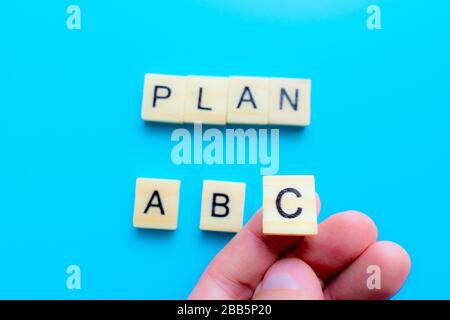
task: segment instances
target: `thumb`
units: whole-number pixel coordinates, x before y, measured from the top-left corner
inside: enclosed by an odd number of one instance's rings
[[[321,282],[309,265],[297,258],[285,258],[274,263],[267,271],[262,281],[257,288],[252,299],[277,300],[275,299],[292,300],[296,299],[301,300],[319,300],[324,299]]]

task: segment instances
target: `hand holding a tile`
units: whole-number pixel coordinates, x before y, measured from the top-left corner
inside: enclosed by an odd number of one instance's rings
[[[263,176],[263,208],[243,227],[245,183],[205,180],[203,184],[200,229],[208,231],[239,232],[211,262],[190,295],[190,299],[386,299],[395,294],[405,282],[410,270],[410,260],[406,251],[395,243],[383,241],[377,243],[377,228],[371,219],[362,213],[349,211],[333,215],[317,227],[317,215],[320,209],[319,201],[316,197],[314,177],[306,175],[289,176]],[[218,125],[235,124],[308,126],[310,121],[311,80],[298,79],[255,77],[227,77],[177,76],[146,74],[145,79],[141,118],[147,121],[181,123],[201,123]],[[137,180],[133,226],[140,228],[176,230],[177,225],[180,185],[179,180],[141,179]]]
[[[311,237],[305,237],[282,235],[264,235],[263,230],[263,219],[262,212],[257,212],[247,224],[210,263],[190,295],[189,299],[385,299],[395,294],[405,282],[410,270],[410,259],[405,250],[395,243],[384,241],[377,242],[377,229],[373,221],[366,215],[352,210],[333,215],[320,224],[318,235]],[[379,270],[379,288],[374,288],[367,284],[373,266]],[[317,212],[321,209],[317,199]]]

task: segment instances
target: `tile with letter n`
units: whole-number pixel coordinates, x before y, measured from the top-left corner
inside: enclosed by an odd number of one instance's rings
[[[138,228],[159,229],[175,230],[177,228],[179,204],[180,180],[149,179],[147,178],[138,178],[136,181],[135,202],[133,222],[134,227]]]
[[[225,125],[226,123],[227,102],[228,92],[228,78],[224,77],[187,76],[186,98],[184,108],[184,122],[186,123],[201,122],[207,124]]]
[[[318,233],[317,220],[315,185],[314,176],[299,176],[263,176],[263,233],[267,235],[314,235]]]
[[[183,123],[183,115],[185,98],[186,82],[186,77],[180,76],[153,74],[146,74],[145,79],[141,115],[143,120],[160,122]]]
[[[203,230],[229,232],[237,232],[243,227],[243,220],[246,183],[218,181],[205,180],[203,183],[201,213],[200,229]]]
[[[227,123],[234,124],[256,124],[263,125],[268,123],[268,118],[269,112],[268,108],[269,96],[269,78],[255,77],[240,77],[234,76],[229,78],[228,102],[227,115]]]
[[[270,94],[269,103],[269,124],[273,124],[299,126],[308,126],[310,123],[310,117],[311,81],[306,79],[271,78],[269,82],[269,90]]]

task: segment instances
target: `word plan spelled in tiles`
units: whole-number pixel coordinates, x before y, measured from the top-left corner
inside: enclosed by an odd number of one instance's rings
[[[263,176],[263,233],[267,235],[314,235],[318,233],[317,223],[317,219],[315,187],[314,176]]]
[[[142,120],[152,121],[180,123],[201,122],[207,124],[223,125],[228,123],[232,124],[279,125],[306,126],[310,125],[311,109],[310,103],[311,97],[311,81],[307,79],[299,79],[256,77],[231,77],[175,76],[152,74],[146,74],[145,79],[142,107]]]
[[[213,181],[205,180],[203,184],[201,213],[200,230],[231,232],[237,232],[243,227],[243,220],[246,183],[218,181]]]
[[[151,74],[146,74],[145,78],[141,117],[143,120],[164,122],[183,123],[186,86],[186,77],[178,76]]]
[[[214,77],[188,76],[187,79],[186,98],[184,108],[184,122],[188,123],[199,122],[210,124],[225,125],[226,123],[227,108],[228,88],[228,78],[224,77]]]
[[[138,178],[136,181],[135,202],[133,222],[134,227],[140,228],[159,229],[174,230],[177,228],[179,204],[180,181],[176,180],[153,179],[143,178]]]

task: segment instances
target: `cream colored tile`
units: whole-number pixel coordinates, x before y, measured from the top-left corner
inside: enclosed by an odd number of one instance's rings
[[[184,108],[184,122],[190,123],[197,122],[201,122],[207,124],[213,124],[222,125],[226,124],[227,103],[228,93],[228,78],[222,77],[188,76],[187,81],[186,98]]]
[[[300,126],[308,126],[310,123],[310,113],[311,81],[307,79],[270,78],[269,83],[270,100],[269,107],[269,123],[274,124]]]
[[[200,229],[212,231],[237,232],[243,227],[243,220],[246,183],[204,180],[203,184],[202,201],[201,214]]]
[[[270,235],[314,235],[318,233],[317,224],[317,217],[315,193],[315,185],[313,176],[263,176],[263,233]]]
[[[177,228],[179,201],[180,181],[176,180],[153,179],[143,178],[137,178],[136,183],[135,202],[133,223],[134,227],[139,228],[161,229],[174,230]]]
[[[253,77],[230,77],[229,80],[227,123],[244,124],[268,124],[269,89],[269,78]]]
[[[143,120],[151,121],[177,123],[183,123],[184,104],[186,95],[186,77],[180,76],[153,74],[146,74],[144,87],[141,116]]]

